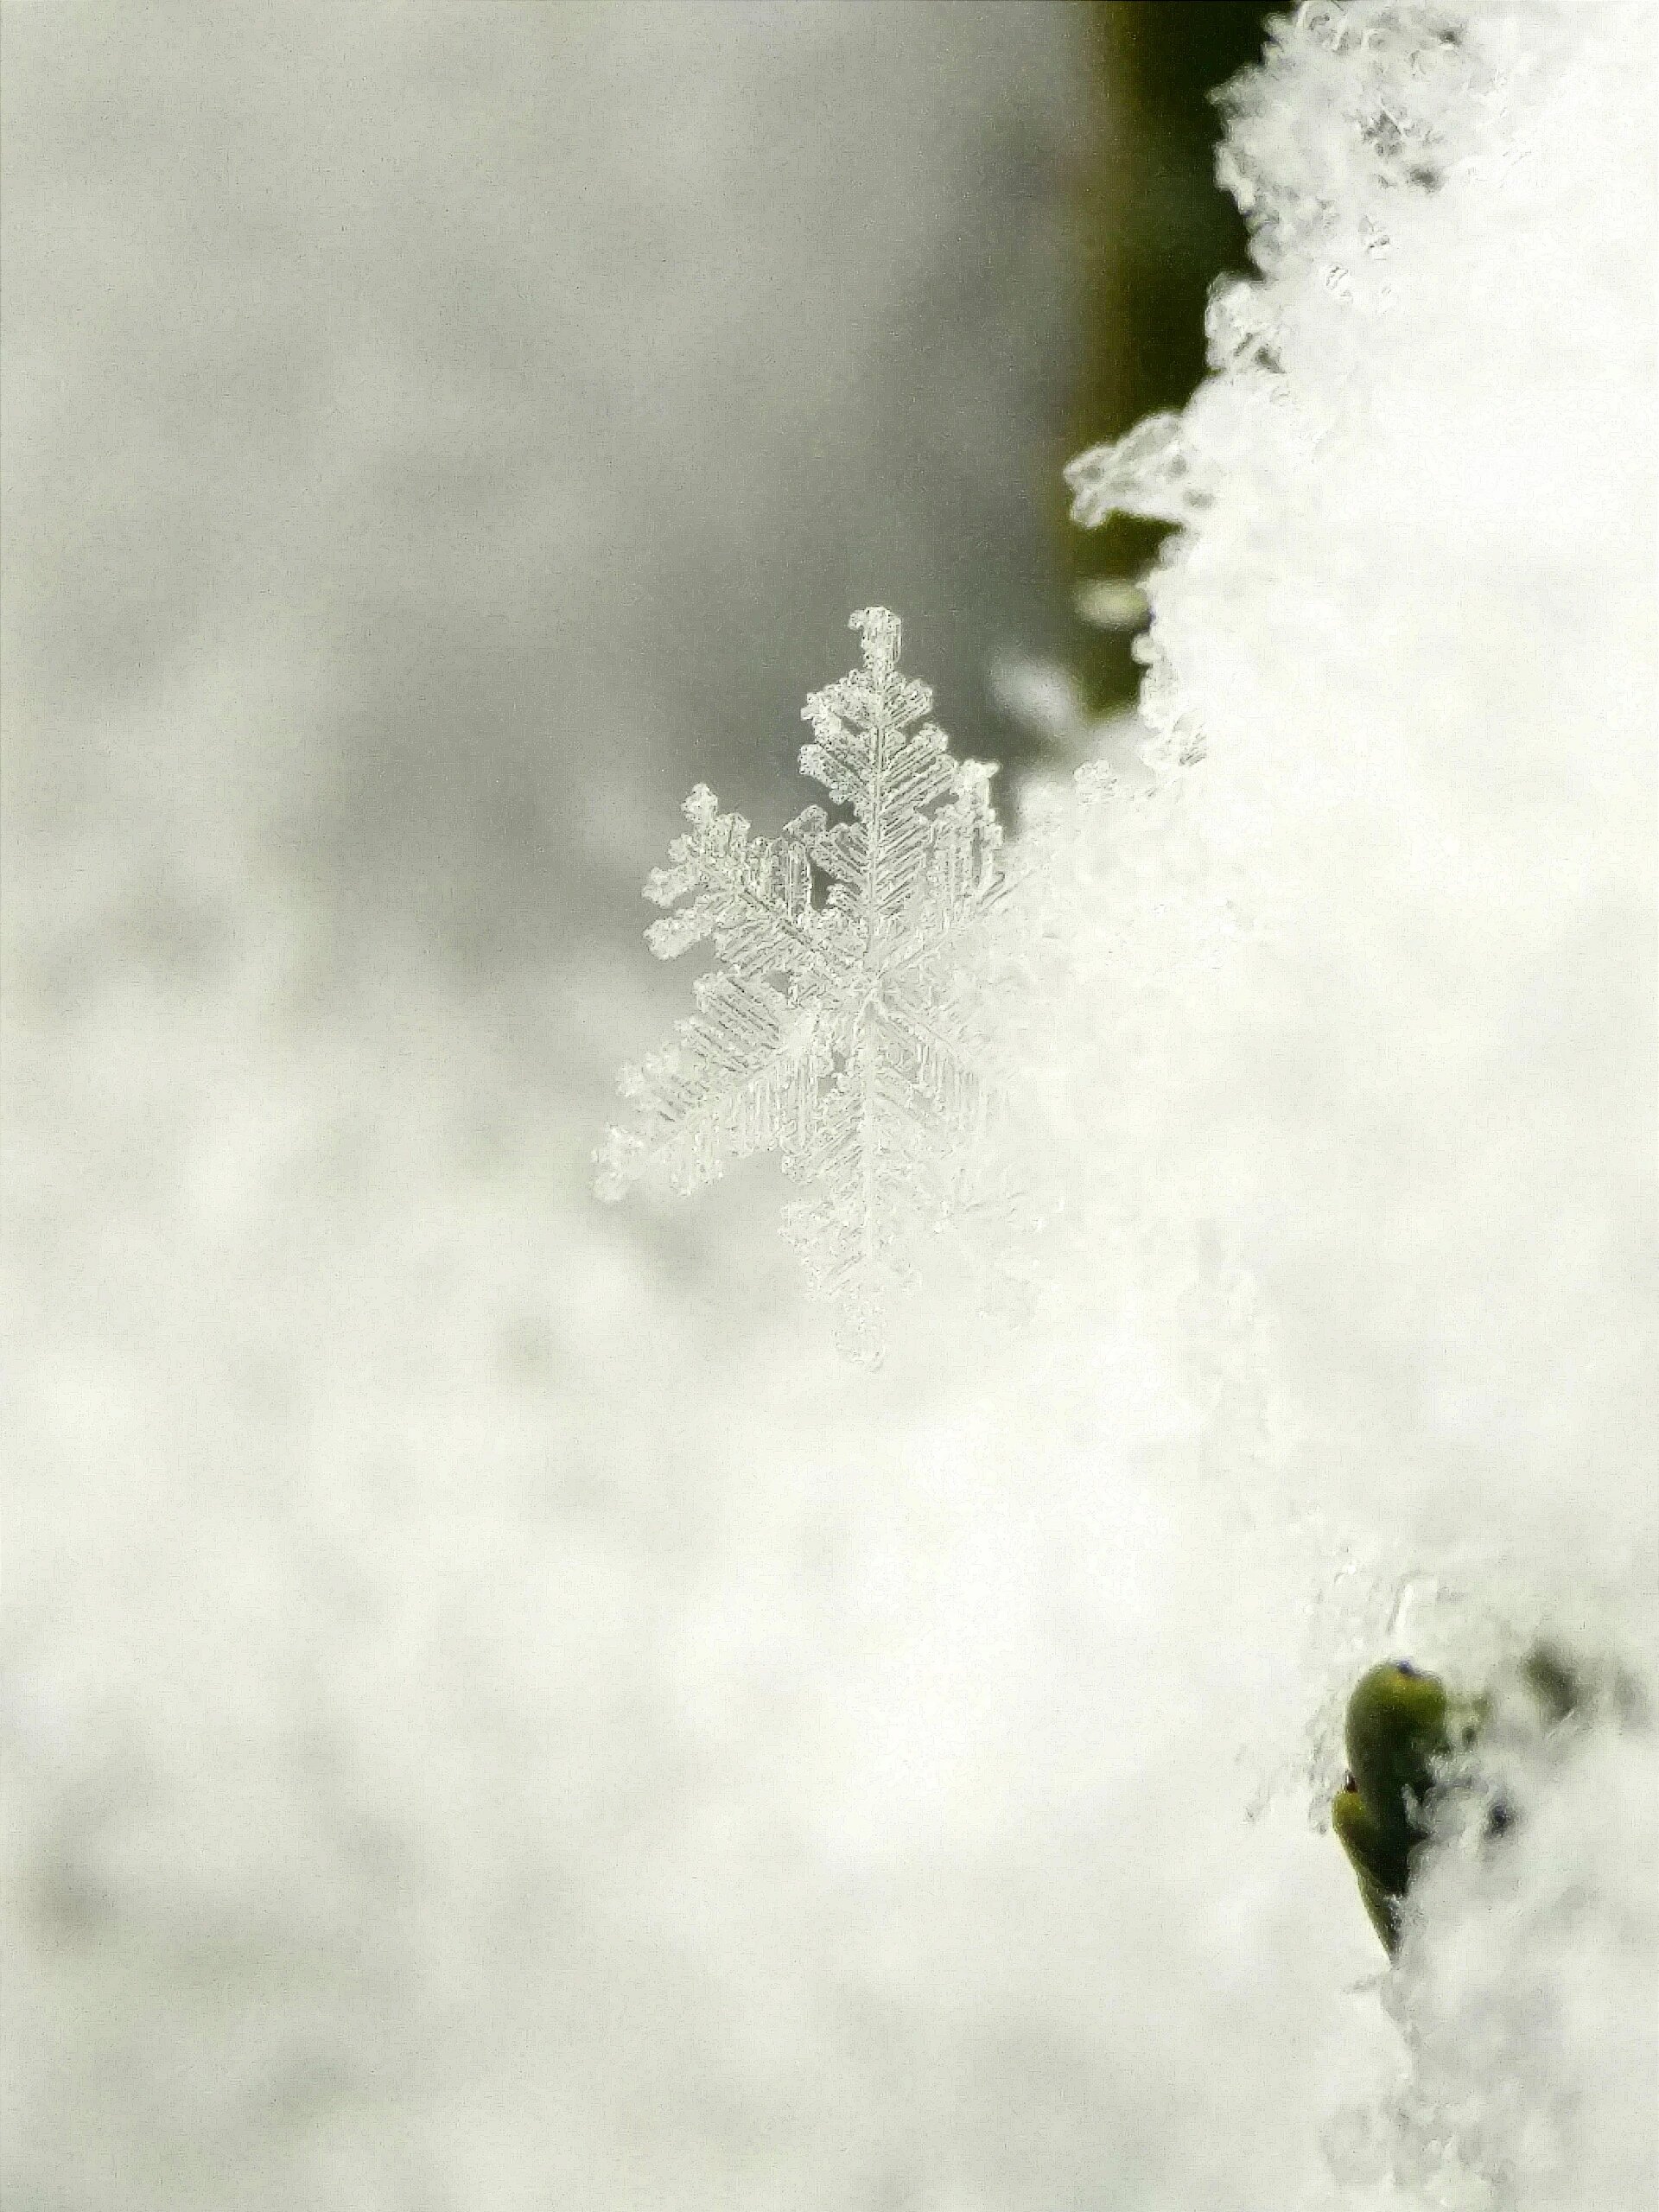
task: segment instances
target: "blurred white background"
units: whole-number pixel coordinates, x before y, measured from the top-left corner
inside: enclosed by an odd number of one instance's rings
[[[1061,156],[1077,143],[1090,86],[1067,10],[1035,5],[286,5],[273,10],[28,5],[7,10],[13,810],[56,827],[113,822],[129,848],[143,829],[200,870],[227,830],[260,840],[327,916],[337,965],[356,967],[360,931],[404,928],[418,953],[569,963],[581,941],[634,931],[639,878],[693,774],[728,775],[758,810],[792,773],[801,696],[835,669],[848,611],[875,597],[912,610],[916,647],[969,724],[981,718],[988,656],[1030,639],[1052,599],[1040,503],[1071,368]]]
[[[839,1891],[826,1835],[868,1798],[864,1733],[893,1695],[877,1614],[843,1631],[849,1542],[880,1586],[903,1508],[774,1454],[841,1377],[816,1363],[787,1258],[746,1230],[765,1178],[686,1217],[594,1206],[587,1166],[619,1059],[652,1041],[681,986],[644,955],[639,887],[698,777],[764,820],[792,808],[801,698],[847,664],[851,608],[893,603],[963,749],[987,751],[986,670],[998,648],[1041,643],[1056,601],[1046,521],[1074,348],[1062,168],[1095,115],[1074,10],[1021,4],[70,6],[6,8],[6,1122],[12,1550],[7,1618],[8,2200],[24,2209],[460,2207],[1044,2203],[1099,2158],[1077,2058],[1006,1993],[956,2005],[935,1965],[881,1963],[880,1886]],[[895,1746],[956,1721],[958,1808],[912,1812],[922,1840],[995,1798],[971,1713],[981,1675],[945,1623],[941,1690],[901,1693]],[[962,1876],[934,1942],[955,1952],[985,1908]]]

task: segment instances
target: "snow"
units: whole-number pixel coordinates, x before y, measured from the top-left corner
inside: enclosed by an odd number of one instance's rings
[[[1317,1816],[1332,1777],[1342,1688],[1363,1663],[1402,1648],[1474,1688],[1541,1630],[1656,1681],[1659,1535],[1656,1233],[1653,318],[1653,18],[1622,3],[1357,3],[1306,8],[1275,28],[1264,67],[1229,88],[1223,171],[1250,221],[1260,275],[1212,298],[1210,376],[1180,419],[1158,418],[1071,470],[1083,520],[1122,506],[1179,523],[1147,580],[1146,791],[1087,775],[1047,813],[1052,851],[1041,957],[1023,957],[1031,1127],[1077,1159],[1069,1215],[1077,1256],[1050,1268],[1055,1312],[1098,1332],[1128,1309],[1194,1407],[1218,1492],[1255,1530],[1251,1579],[1216,1625],[1261,1648],[1283,1611],[1311,1623],[1298,1688],[1313,1722],[1304,1787]],[[1653,1732],[1611,1726],[1533,1784],[1533,1811],[1511,1849],[1438,1873],[1387,1998],[1402,2043],[1331,2136],[1394,2202],[1514,2207],[1637,2206],[1653,2190],[1652,2021],[1659,1953],[1652,1870]],[[1262,1789],[1271,1796],[1290,1715],[1275,1704]],[[1096,1254],[1110,1246],[1116,1280],[1103,1295]]]
[[[198,810],[143,816],[153,762],[213,753],[232,715],[286,732],[303,700],[228,645],[99,730],[112,781],[90,836],[39,844],[8,1025],[9,1237],[30,1269],[12,1314],[7,1828],[9,2177],[19,2199],[67,2208],[791,2207],[1049,2212],[1097,2205],[1630,2212],[1652,2202],[1655,1730],[1598,1726],[1525,1771],[1526,1818],[1496,1853],[1444,1843],[1389,1974],[1337,1845],[1317,1827],[1343,1692],[1363,1665],[1398,1649],[1473,1687],[1541,1630],[1656,1684],[1651,442],[1651,10],[1617,0],[1352,0],[1281,24],[1264,73],[1233,92],[1227,166],[1256,225],[1261,276],[1211,302],[1213,373],[1159,454],[1202,487],[1152,573],[1142,748],[1023,802],[1020,892],[995,906],[976,1023],[1007,1089],[1004,1170],[1035,1201],[1017,1259],[1034,1309],[1023,1328],[978,1315],[948,1249],[925,1246],[879,1376],[836,1361],[779,1245],[760,1163],[689,1207],[595,1208],[582,1185],[588,1103],[550,1097],[532,1003],[470,998],[396,938],[349,940],[378,988],[340,994],[340,944],[245,828],[257,796],[168,771]],[[601,1056],[655,1020],[604,970],[567,983]],[[613,575],[572,542],[578,626],[615,638]],[[631,677],[584,682],[569,726],[603,751]],[[666,647],[651,660],[652,727],[694,742]],[[173,904],[151,896],[123,814],[156,826]],[[646,74],[669,121],[696,33]],[[893,296],[861,237],[847,251],[882,325]],[[865,10],[798,10],[832,45]]]

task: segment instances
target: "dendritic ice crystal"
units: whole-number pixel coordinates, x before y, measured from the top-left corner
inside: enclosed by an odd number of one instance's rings
[[[818,1288],[836,1300],[842,1344],[869,1355],[883,1293],[905,1279],[917,1234],[946,1222],[970,1197],[989,1100],[975,1042],[977,1003],[970,934],[999,887],[1001,834],[989,797],[991,765],[952,759],[945,734],[929,721],[930,687],[899,672],[900,622],[888,610],[871,607],[850,618],[861,639],[862,667],[810,698],[803,713],[814,730],[800,765],[849,817],[831,822],[822,806],[810,807],[769,839],[698,785],[683,805],[689,827],[645,884],[646,896],[672,912],[646,932],[652,952],[666,959],[709,938],[724,964],[695,983],[696,1009],[665,1050],[622,1073],[621,1089],[635,1109],[629,1127],[613,1129],[598,1156],[600,1195],[612,1199],[646,1176],[687,1192],[719,1177],[731,1160],[772,1149],[805,1194],[785,1208],[785,1227]]]

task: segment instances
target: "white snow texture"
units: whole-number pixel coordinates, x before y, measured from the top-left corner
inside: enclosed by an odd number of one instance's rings
[[[1026,807],[1020,882],[988,913],[976,1025],[1005,1093],[995,1174],[1042,1196],[1019,1262],[1037,1309],[1023,1332],[978,1318],[938,1241],[925,1240],[879,1376],[833,1359],[741,1176],[687,1211],[598,1208],[575,1187],[586,1121],[551,1129],[518,1035],[417,974],[369,1020],[323,1014],[279,891],[222,887],[233,925],[178,976],[89,975],[99,893],[76,877],[48,981],[71,1004],[6,1079],[32,1141],[14,1166],[41,1281],[14,1331],[31,1385],[9,1453],[20,1483],[7,1713],[8,2195],[25,2212],[1645,2212],[1654,2201],[1656,1729],[1593,1727],[1520,1777],[1526,1817],[1492,1850],[1446,1839],[1388,1973],[1338,1846],[1306,1818],[1332,1780],[1333,1713],[1361,1665],[1400,1650],[1472,1684],[1539,1630],[1626,1669],[1659,1711],[1654,1205],[1653,32],[1649,0],[1323,0],[1275,24],[1265,67],[1232,91],[1224,171],[1254,225],[1261,273],[1213,300],[1211,376],[1179,419],[1078,468],[1086,511],[1135,503],[1179,524],[1151,575],[1144,776],[1090,769]],[[798,10],[694,12],[760,41]],[[829,41],[862,10],[798,10]]]
[[[1617,0],[1361,0],[1306,7],[1274,32],[1265,67],[1230,89],[1223,173],[1250,221],[1260,280],[1218,287],[1209,313],[1211,374],[1180,418],[1158,418],[1070,472],[1080,520],[1121,508],[1180,523],[1152,572],[1144,698],[1151,793],[1103,787],[1053,805],[1051,908],[1025,1036],[1044,1148],[1079,1158],[1067,1232],[1103,1255],[1204,1414],[1203,1454],[1249,1513],[1326,1562],[1311,1681],[1317,1790],[1340,1757],[1329,1726],[1344,1677],[1395,1643],[1472,1681],[1541,1625],[1656,1682],[1656,1093],[1653,471],[1654,10]],[[1535,1782],[1535,1811],[1508,1850],[1438,1865],[1386,1996],[1403,2042],[1328,2126],[1335,2165],[1395,2203],[1634,2209],[1655,2191],[1656,1768],[1652,1726],[1608,1729]],[[1058,1269],[1072,1313],[1088,1269]]]

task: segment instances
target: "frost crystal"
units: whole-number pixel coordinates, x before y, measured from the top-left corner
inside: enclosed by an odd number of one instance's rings
[[[1073,493],[1072,519],[1085,526],[1098,526],[1117,512],[1177,524],[1190,524],[1209,503],[1208,492],[1196,476],[1180,416],[1161,412],[1145,418],[1122,439],[1094,447],[1067,465],[1065,476]]]
[[[904,1279],[915,1233],[948,1219],[969,1194],[988,1098],[971,1041],[976,995],[966,953],[967,935],[997,887],[1001,834],[989,798],[990,765],[952,760],[945,734],[929,721],[930,688],[899,672],[900,622],[884,608],[855,613],[864,665],[806,702],[814,737],[801,751],[801,766],[851,817],[831,823],[822,807],[807,808],[774,839],[758,836],[700,785],[683,805],[690,829],[646,882],[646,895],[673,912],[646,932],[652,951],[666,959],[711,938],[725,966],[694,985],[696,1009],[666,1050],[623,1073],[620,1088],[637,1107],[632,1127],[613,1130],[598,1157],[600,1195],[611,1199],[649,1173],[686,1192],[716,1179],[734,1159],[771,1149],[810,1194],[786,1208],[784,1224],[819,1288],[840,1302],[842,1342],[868,1352],[882,1292]]]

